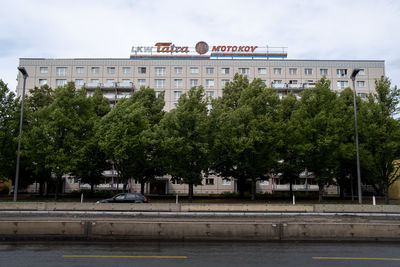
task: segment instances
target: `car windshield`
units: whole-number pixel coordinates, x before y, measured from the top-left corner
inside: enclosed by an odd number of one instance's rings
[[[117,195],[115,198],[115,200],[122,200],[126,197],[125,196],[124,194],[120,195]]]

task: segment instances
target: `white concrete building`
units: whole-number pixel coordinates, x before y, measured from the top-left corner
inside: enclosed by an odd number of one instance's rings
[[[119,98],[128,97],[142,86],[149,86],[157,92],[165,91],[165,110],[169,111],[175,107],[180,96],[194,86],[204,85],[206,95],[212,97],[222,96],[222,90],[226,82],[231,81],[236,73],[247,75],[250,81],[259,77],[266,85],[275,89],[281,97],[292,91],[297,93],[307,88],[313,88],[316,81],[325,76],[331,81],[331,89],[339,92],[347,87],[352,86],[350,78],[353,69],[357,68],[361,69],[356,79],[356,91],[363,99],[369,92],[374,92],[375,81],[385,74],[385,64],[383,60],[300,60],[286,59],[287,55],[285,48],[278,48],[238,45],[217,45],[209,46],[204,42],[198,42],[194,48],[187,46],[176,46],[171,43],[157,43],[153,46],[132,46],[131,58],[87,58],[65,59],[21,58],[18,66],[24,67],[29,75],[25,88],[29,89],[46,84],[53,88],[64,85],[69,81],[74,81],[77,87],[83,86],[90,94],[98,87],[102,88],[104,94],[113,105]],[[236,190],[235,182],[212,175],[204,179],[202,186],[195,187],[195,194],[219,194],[225,192],[232,192]],[[150,193],[187,193],[187,185],[174,184],[168,177],[161,178],[157,181],[148,185],[146,191]],[[260,192],[288,191],[288,185],[281,185],[277,181],[261,181],[256,189]],[[317,190],[309,177],[307,183],[296,185],[295,190],[300,191]],[[23,77],[18,73],[17,95],[22,93]],[[132,184],[133,189],[138,191],[139,185]],[[111,177],[116,175],[111,172],[105,175]]]

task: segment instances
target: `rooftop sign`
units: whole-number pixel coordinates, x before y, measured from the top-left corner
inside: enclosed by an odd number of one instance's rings
[[[172,42],[158,42],[153,46],[132,46],[130,58],[135,59],[207,59],[230,58],[260,59],[279,58],[283,59],[287,57],[286,47],[275,47],[250,45],[217,45],[209,46],[205,41],[200,41],[193,47],[173,44]]]

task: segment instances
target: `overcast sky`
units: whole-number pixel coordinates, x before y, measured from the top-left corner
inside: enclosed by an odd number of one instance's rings
[[[392,84],[400,85],[400,1],[396,0],[391,1],[375,0],[296,1],[282,0],[277,1],[237,0],[222,1],[214,0],[189,1],[130,0],[57,1],[51,0],[0,0],[0,78],[9,84],[10,89],[15,90],[17,73],[18,59],[26,57],[49,58],[109,57],[118,58],[128,58],[133,45],[153,45],[159,41],[163,42],[170,41],[178,45],[194,46],[198,41],[203,40],[210,44],[243,44],[265,46],[288,46],[288,59],[330,59],[385,60],[387,76],[392,80]]]

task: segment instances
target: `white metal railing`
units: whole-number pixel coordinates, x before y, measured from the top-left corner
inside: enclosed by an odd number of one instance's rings
[[[319,189],[318,186],[319,185],[309,185],[303,184],[299,185],[295,184],[297,185],[292,185],[292,190],[295,191],[315,191]],[[274,184],[273,189],[276,191],[289,191],[290,189],[290,184],[281,184],[283,185],[278,184]]]
[[[272,88],[277,89],[282,89],[286,88],[286,84],[272,84]]]
[[[289,84],[286,86],[290,89],[302,89],[303,87],[303,85],[301,84]]]
[[[118,88],[133,88],[133,83],[131,82],[119,82],[117,85]]]

